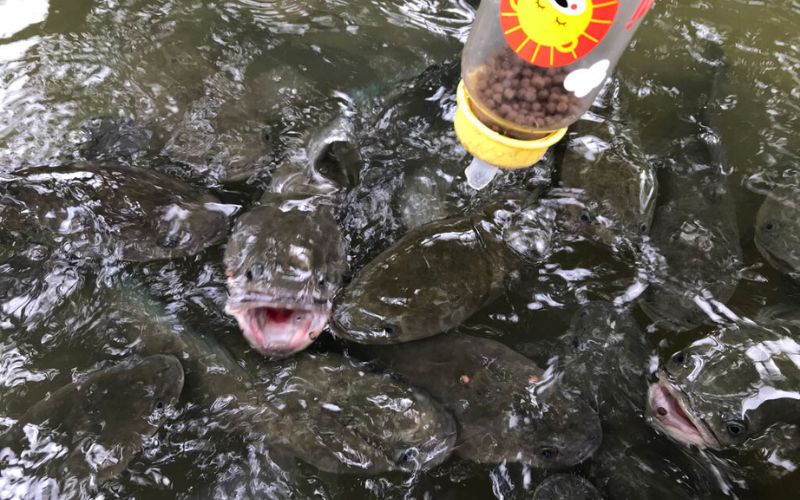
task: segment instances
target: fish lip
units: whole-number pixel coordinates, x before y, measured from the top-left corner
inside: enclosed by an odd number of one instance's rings
[[[262,293],[248,292],[243,294],[231,295],[225,305],[225,312],[236,319],[245,338],[252,347],[263,355],[272,358],[284,358],[303,350],[313,343],[328,323],[331,311],[330,302],[319,302],[297,301]],[[282,331],[281,327],[270,331],[270,324],[258,320],[255,312],[260,309],[275,309],[306,313],[310,317],[291,332]],[[283,330],[288,327],[284,325]]]
[[[796,272],[788,262],[778,257],[772,252],[768,248],[760,239],[757,232],[753,240],[756,247],[767,262],[775,269],[785,274],[795,273]]]
[[[650,388],[648,392],[647,411],[647,418],[653,425],[677,441],[684,443],[693,444],[700,448],[723,449],[720,441],[702,418],[697,415],[689,406],[687,395],[669,380],[670,376],[663,368],[656,375],[657,381]],[[697,436],[693,439],[679,438],[676,427],[670,427],[663,423],[656,413],[654,401],[658,395],[655,391],[661,391],[661,395],[671,398],[678,406],[685,416],[689,424],[693,426]]]

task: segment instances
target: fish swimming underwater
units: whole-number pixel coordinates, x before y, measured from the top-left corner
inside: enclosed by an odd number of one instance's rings
[[[221,241],[227,233],[230,206],[224,205],[214,196],[170,177],[151,170],[110,163],[86,163],[88,164],[51,167],[33,167],[18,171],[0,181],[0,219],[4,230],[43,244],[58,245],[67,253],[83,258],[103,258],[140,262],[191,256]]]
[[[105,481],[118,475],[125,470],[133,457],[141,451],[145,440],[156,432],[167,417],[167,408],[175,405],[180,397],[184,381],[181,364],[176,358],[166,355],[154,355],[133,363],[127,363],[94,372],[51,393],[44,399],[27,410],[8,431],[0,436],[0,466],[8,471],[16,468],[27,481],[32,476],[43,479],[41,484],[17,485],[31,495],[77,496],[95,489]],[[44,491],[34,493],[40,486]]]
[[[656,206],[658,187],[655,166],[636,145],[628,126],[612,116],[599,123],[588,120],[580,120],[574,127],[563,155],[557,155],[558,186],[551,190],[543,201],[557,207],[558,212],[557,221],[561,230],[570,235],[579,235],[599,244],[606,245],[617,251],[636,251],[643,238],[649,234]]]
[[[332,328],[337,335],[354,342],[373,344],[389,344],[426,338],[456,327],[501,293],[510,271],[520,266],[524,260],[538,261],[550,252],[553,223],[553,210],[533,204],[539,193],[538,189],[519,198],[513,197],[487,207],[472,216],[456,217],[426,224],[410,231],[361,269],[335,300]]]
[[[428,392],[455,416],[458,427],[457,455],[481,463],[519,462],[537,467],[548,468],[569,467],[584,461],[599,447],[602,434],[597,413],[583,400],[581,394],[564,386],[548,375],[529,359],[496,341],[457,333],[447,333],[427,339],[388,346],[356,347],[356,352],[364,352],[366,356],[413,385]]]

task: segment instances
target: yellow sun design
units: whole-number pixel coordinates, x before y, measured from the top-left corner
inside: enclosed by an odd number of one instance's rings
[[[544,67],[563,66],[576,61],[594,49],[606,35],[616,16],[619,0],[501,0],[500,10],[501,24],[507,43],[521,58],[535,65]]]

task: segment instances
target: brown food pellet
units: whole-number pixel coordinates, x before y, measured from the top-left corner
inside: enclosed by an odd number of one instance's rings
[[[494,114],[502,120],[506,120],[527,128],[550,130],[569,120],[577,118],[581,110],[581,100],[562,86],[567,73],[566,68],[543,68],[531,65],[519,58],[508,47],[504,49],[488,57],[483,66],[472,74],[468,83],[471,91],[477,94],[473,98],[484,106],[485,110]],[[491,125],[498,131],[513,136],[514,132],[500,129],[495,125]]]

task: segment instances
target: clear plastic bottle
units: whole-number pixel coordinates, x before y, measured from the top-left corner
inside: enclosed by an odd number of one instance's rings
[[[463,145],[476,159],[466,172],[470,184],[479,189],[493,178],[495,168],[522,168],[534,164],[591,105],[602,85],[616,64],[654,0],[482,0],[462,56],[462,80],[458,92],[458,109],[455,122],[456,132]]]
[[[534,139],[571,124],[589,108],[606,78],[616,64],[653,0],[482,0],[462,56],[462,76],[474,113],[484,124],[508,137],[523,139]]]

